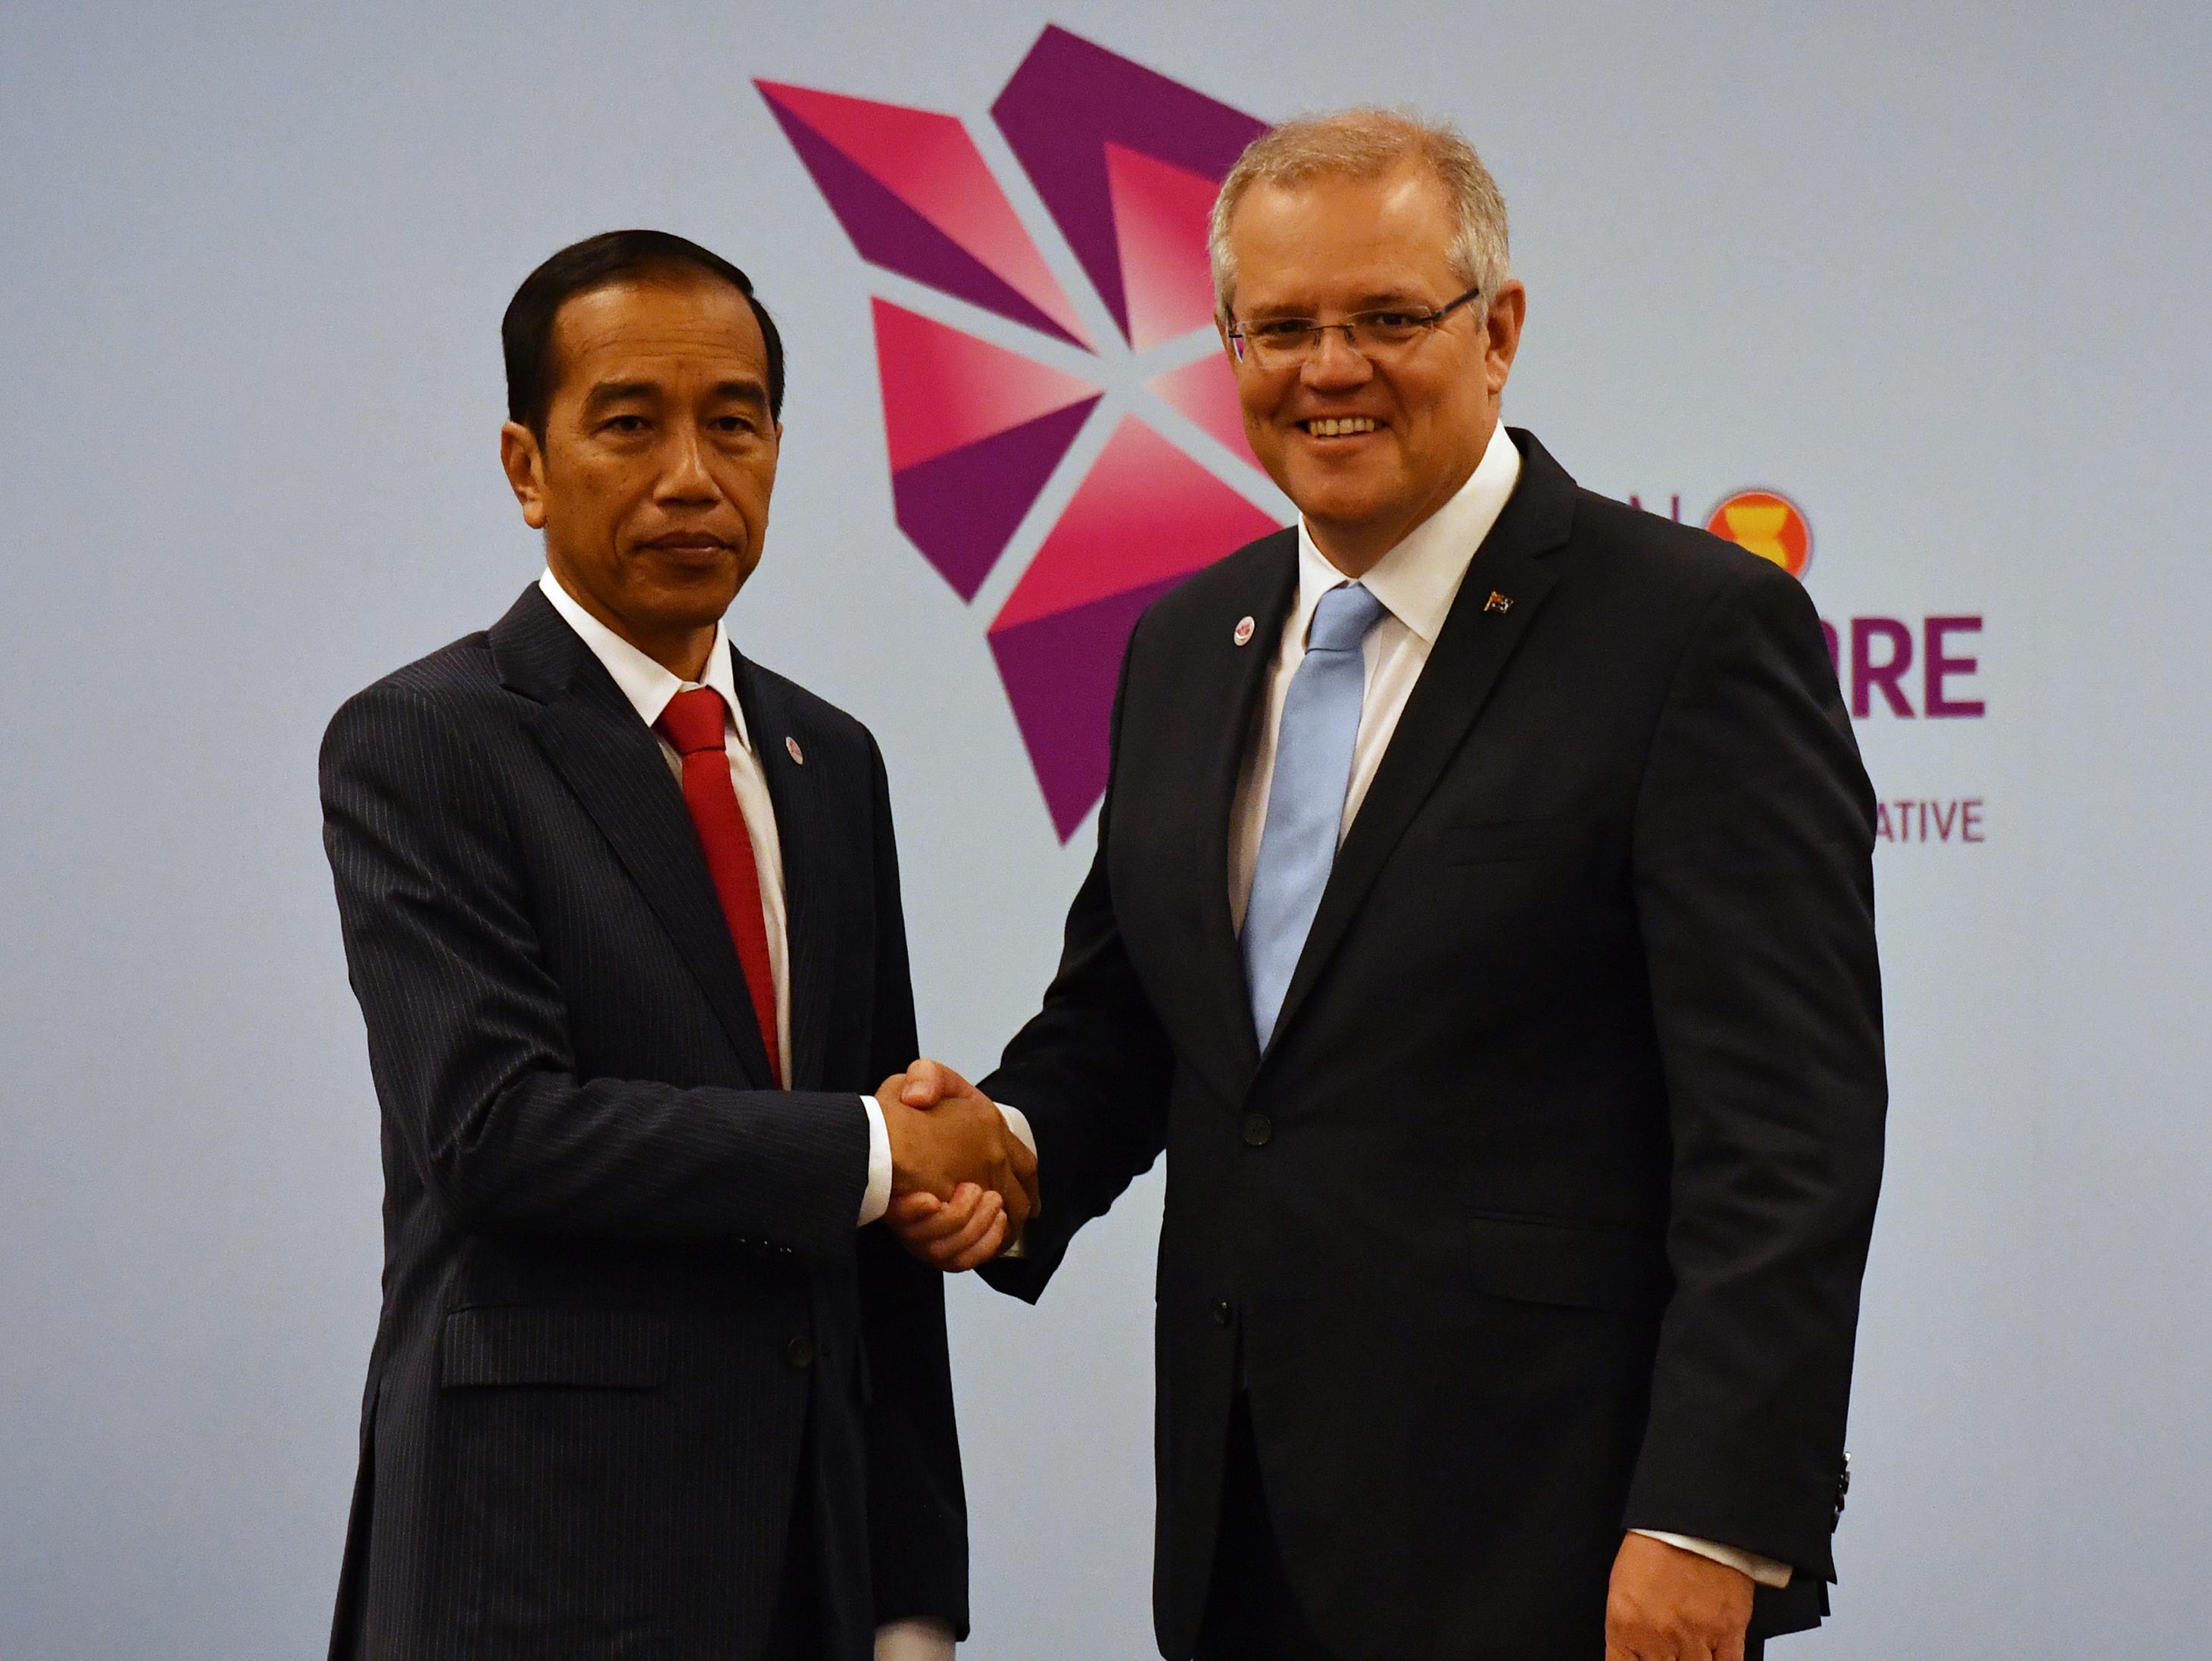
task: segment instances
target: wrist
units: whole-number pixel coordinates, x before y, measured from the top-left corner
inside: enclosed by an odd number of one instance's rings
[[[913,1176],[912,1119],[916,1110],[906,1106],[893,1092],[879,1091],[875,1098],[881,1110],[892,1167],[891,1191],[894,1196],[906,1195],[919,1186]]]

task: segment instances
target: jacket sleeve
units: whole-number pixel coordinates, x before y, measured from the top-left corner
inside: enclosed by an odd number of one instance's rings
[[[1860,1290],[1880,1179],[1887,1096],[1872,881],[1873,800],[1811,603],[1795,580],[1761,562],[1744,561],[1706,608],[1680,660],[1653,740],[1634,815],[1633,881],[1667,1087],[1673,1145],[1668,1251],[1676,1285],[1660,1330],[1648,1427],[1626,1508],[1625,1525],[1717,1540],[1832,1580],[1831,1552]]]
[[[332,868],[351,982],[364,1013],[373,1074],[390,1135],[458,1228],[636,1240],[752,1242],[820,1263],[849,1263],[869,1156],[866,1114],[851,1095],[672,1086],[659,1082],[577,1077],[562,994],[542,960],[520,853],[490,770],[449,709],[425,691],[387,681],[348,702],[327,730],[320,759],[325,845]]]
[[[860,1232],[859,1276],[870,1387],[866,1418],[870,1545],[877,1625],[917,1615],[942,1618],[961,1640],[969,1633],[967,1517],[946,1334],[943,1274],[908,1256],[880,1221]],[[890,796],[882,757],[871,739],[872,851],[876,928],[873,1049],[868,1061],[872,1081],[903,1071],[920,1054]]]
[[[1169,1097],[1174,1073],[1173,1050],[1127,952],[1115,912],[1111,882],[1111,844],[1123,711],[1144,624],[1141,618],[1126,651],[1109,726],[1109,783],[1100,809],[1095,857],[1067,914],[1061,961],[1038,1012],[1010,1042],[999,1069],[980,1083],[983,1092],[1023,1110],[1036,1139],[1042,1212],[1025,1226],[1022,1257],[1000,1257],[978,1272],[997,1289],[1035,1303],[1083,1224],[1104,1213],[1133,1179],[1152,1166],[1165,1147]]]

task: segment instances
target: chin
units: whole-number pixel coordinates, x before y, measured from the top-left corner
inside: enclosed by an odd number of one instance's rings
[[[726,611],[742,583],[742,575],[731,570],[684,574],[682,577],[664,577],[641,597],[665,625],[690,627],[709,626]]]
[[[1286,492],[1303,512],[1310,518],[1334,523],[1359,523],[1370,520],[1388,511],[1392,502],[1389,494],[1372,488],[1357,485],[1340,478],[1293,478]]]

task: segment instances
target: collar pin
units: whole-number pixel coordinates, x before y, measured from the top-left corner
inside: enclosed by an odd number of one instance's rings
[[[795,738],[787,736],[785,747],[794,764],[805,765],[805,757],[802,749]]]
[[[1254,635],[1255,628],[1255,618],[1249,614],[1241,618],[1236,625],[1232,636],[1234,644],[1240,648],[1249,644]]]

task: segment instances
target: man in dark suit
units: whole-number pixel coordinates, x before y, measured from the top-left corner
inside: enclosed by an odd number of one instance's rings
[[[1165,1150],[1168,1183],[1158,1265],[1156,1623],[1164,1655],[1213,1661],[1732,1661],[1825,1612],[1858,1294],[1878,1183],[1885,1097],[1871,889],[1872,802],[1812,605],[1789,575],[1736,547],[1583,491],[1533,438],[1498,421],[1526,302],[1507,269],[1504,204],[1475,155],[1452,130],[1363,111],[1293,123],[1259,139],[1224,184],[1214,222],[1215,281],[1251,444],[1303,518],[1197,575],[1147,611],[1127,643],[1095,862],[1071,910],[1059,976],[982,1090],[1026,1114],[1054,1204],[987,1278],[1035,1299],[1079,1230]],[[906,1086],[915,1103],[967,1088],[929,1063]],[[920,1197],[894,1204],[895,1224],[937,1215]]]
[[[965,1517],[939,1277],[874,1226],[895,1191],[932,1190],[940,1262],[980,1262],[1030,1210],[1032,1161],[988,1105],[947,1117],[863,1093],[913,1058],[915,1021],[884,767],[860,724],[733,649],[720,618],[760,557],[781,430],[781,345],[743,273],[700,246],[656,232],[619,232],[564,249],[521,285],[502,326],[511,402],[501,456],[527,523],[544,531],[549,569],[499,622],[386,678],[337,712],[322,752],[326,843],[382,1112],[386,1261],[331,1654],[351,1661],[756,1661],[947,1658],[967,1625]]]

